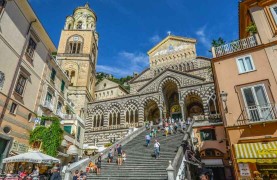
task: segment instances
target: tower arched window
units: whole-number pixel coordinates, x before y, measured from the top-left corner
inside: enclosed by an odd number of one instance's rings
[[[67,49],[67,53],[74,54],[80,54],[82,52],[83,44],[83,38],[79,36],[75,35],[77,36],[70,37],[68,40]]]
[[[71,24],[68,25],[68,30],[72,29],[71,28]]]
[[[80,21],[79,21],[76,26],[76,29],[80,29],[78,30],[82,29],[82,27],[83,23]]]

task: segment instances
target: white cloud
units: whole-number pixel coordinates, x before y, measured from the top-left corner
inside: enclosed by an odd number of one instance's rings
[[[148,61],[148,57],[146,54],[139,52],[134,52],[120,51],[117,56],[111,60],[116,64],[116,66],[98,65],[97,66],[97,71],[99,72],[103,72],[111,74],[117,77],[120,77],[129,75],[133,75],[133,72],[137,72],[139,73],[145,69],[149,64]]]
[[[211,42],[209,38],[207,37],[206,32],[206,25],[202,27],[197,30],[196,33],[197,36],[199,41],[207,48],[210,48],[211,46]]]
[[[155,44],[161,41],[161,37],[158,35],[153,35],[155,36],[150,37],[149,41],[153,44]]]

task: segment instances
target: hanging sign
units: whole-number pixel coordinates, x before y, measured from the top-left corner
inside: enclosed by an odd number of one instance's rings
[[[249,165],[245,163],[239,163],[238,166],[239,166],[240,174],[241,176],[246,177],[250,177],[251,175],[249,167]]]

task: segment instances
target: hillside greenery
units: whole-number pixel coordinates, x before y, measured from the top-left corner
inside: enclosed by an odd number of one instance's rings
[[[96,85],[98,84],[105,78],[119,84],[125,88],[125,89],[129,91],[130,89],[130,87],[128,83],[133,77],[134,76],[128,76],[120,78],[117,78],[110,74],[105,73],[101,72],[99,72],[96,74],[96,78],[97,80]]]

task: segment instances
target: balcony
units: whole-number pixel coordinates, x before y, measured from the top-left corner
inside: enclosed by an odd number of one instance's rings
[[[250,48],[254,47],[260,44],[258,40],[258,38],[259,38],[257,34],[248,37],[243,39],[237,40],[233,42],[217,47],[213,47],[212,49],[213,55],[214,58],[219,57],[236,52]]]
[[[64,119],[65,115],[65,114],[62,113],[61,110],[57,110],[56,115],[60,117],[62,119]]]
[[[237,125],[244,125],[257,123],[270,121],[275,120],[276,120],[277,114],[276,104],[266,104],[262,105],[257,105],[245,107],[242,111],[242,112],[237,121]]]
[[[83,124],[85,125],[85,123],[83,119],[77,115],[75,114],[64,114],[63,119],[66,120],[77,120]]]
[[[54,107],[54,106],[50,101],[46,101],[43,103],[43,107],[51,111],[53,111]]]
[[[193,120],[196,122],[207,121],[209,121],[209,123],[216,123],[221,122],[221,118],[220,114],[211,114],[207,116],[201,115],[197,115],[193,116]]]

